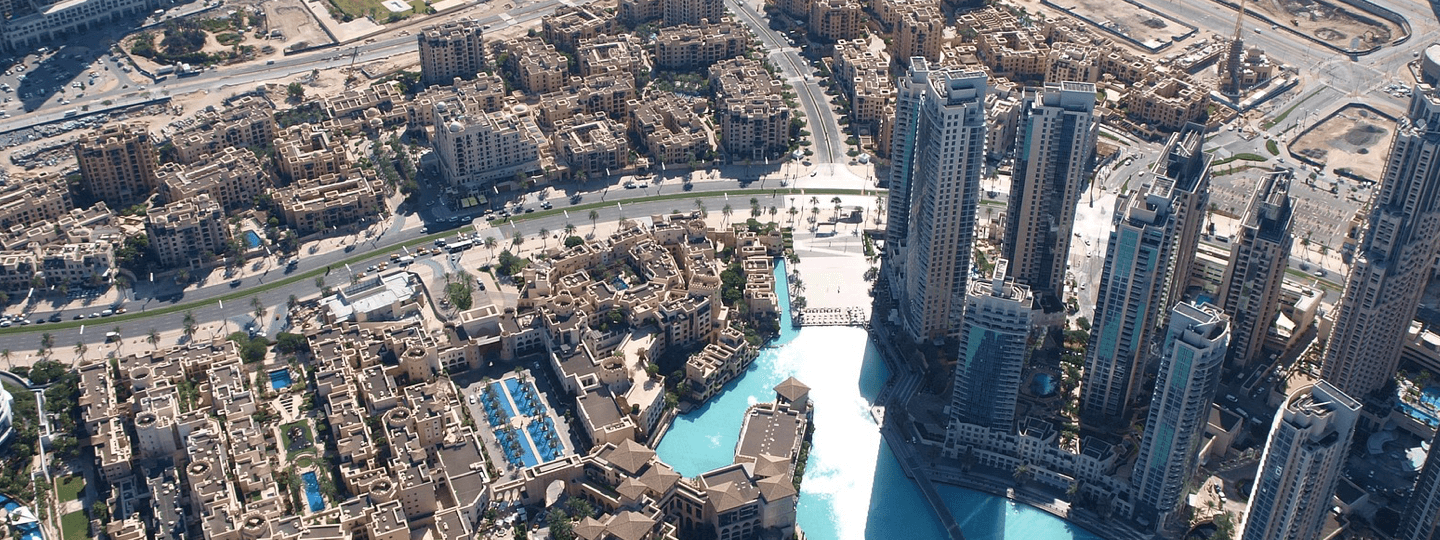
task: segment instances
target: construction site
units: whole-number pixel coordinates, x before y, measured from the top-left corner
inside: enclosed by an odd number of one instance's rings
[[[1290,153],[1320,167],[1333,166],[1338,171],[1371,180],[1378,180],[1384,169],[1386,152],[1394,135],[1394,121],[1381,115],[1368,106],[1351,104],[1320,120],[1290,143]]]
[[[1350,4],[1320,0],[1249,0],[1246,9],[1267,19],[1273,24],[1284,26],[1314,40],[1348,53],[1365,52],[1389,43],[1405,34],[1405,29],[1379,15]]]
[[[1062,6],[1046,1],[1044,4],[1101,27],[1153,53],[1189,37],[1197,31],[1195,27],[1176,20],[1166,15],[1132,1],[1094,0],[1073,0]]]

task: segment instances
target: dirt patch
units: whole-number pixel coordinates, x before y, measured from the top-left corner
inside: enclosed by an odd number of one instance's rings
[[[1360,51],[1389,43],[1403,34],[1403,29],[1392,23],[1352,6],[1338,2],[1314,0],[1262,0],[1249,3],[1248,7],[1266,16],[1276,23],[1285,25],[1324,43],[1346,51]]]
[[[1192,32],[1193,29],[1180,22],[1124,1],[1102,0],[1075,0],[1066,7],[1055,6],[1071,14],[1093,22],[1110,31],[1133,40],[1154,51]]]
[[[287,46],[297,43],[304,42],[312,45],[327,44],[331,41],[311,12],[303,6],[299,0],[241,0],[241,4],[263,9],[267,15],[265,19],[266,25],[256,30],[267,36],[273,31],[278,30],[281,35],[274,38],[251,40],[250,45],[269,45],[275,48],[275,56]]]
[[[1368,109],[1350,104],[1304,133],[1290,145],[1291,152],[1323,164],[1338,167],[1346,167],[1355,173],[1370,179],[1378,179],[1383,171],[1386,151],[1394,135],[1394,122]]]

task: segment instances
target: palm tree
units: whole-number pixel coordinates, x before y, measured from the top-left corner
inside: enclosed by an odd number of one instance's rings
[[[786,211],[790,216],[793,226],[796,216],[799,212],[796,208],[792,206]]]
[[[41,350],[44,351],[52,348],[54,344],[54,338],[52,334],[47,332],[42,334],[41,341]]]
[[[74,349],[77,355],[77,361],[82,360],[84,356],[88,349],[88,346],[83,342],[77,341],[74,347]]]
[[[491,252],[492,259],[494,255],[493,251],[498,245],[497,239],[493,236],[487,236],[483,242],[485,247],[489,249]]]
[[[564,232],[567,237],[573,236],[577,228],[571,223],[567,222],[564,227]]]
[[[809,203],[813,206],[818,206],[819,200],[817,196],[811,196],[809,200]]]
[[[291,309],[295,308],[298,304],[298,297],[292,294],[288,296],[287,303],[287,307]]]
[[[727,203],[722,208],[722,214],[723,218],[722,222],[728,222],[729,219],[733,211],[731,205]]]
[[[539,235],[542,240],[542,250],[548,243],[548,238],[550,235],[550,231],[546,228],[542,227],[539,231]]]
[[[193,336],[198,329],[196,320],[193,311],[186,311],[182,320],[182,330],[187,337],[187,341],[193,340]]]
[[[768,213],[770,217],[770,222],[775,223],[775,217],[778,213],[779,209],[775,206],[770,206],[768,209]]]
[[[261,319],[266,314],[266,310],[262,301],[256,296],[252,296],[250,304],[256,319]]]
[[[522,233],[517,230],[513,233],[512,240],[512,245],[516,247],[522,244],[524,239]]]
[[[314,281],[315,286],[319,289],[325,289],[325,280],[324,276],[317,276]]]
[[[7,370],[10,366],[11,351],[8,349],[0,350],[0,357],[3,357],[5,359],[7,366]]]
[[[157,330],[153,328],[151,328],[148,333],[146,339],[147,342],[152,345],[152,349],[158,349],[158,343],[160,340],[160,336]]]

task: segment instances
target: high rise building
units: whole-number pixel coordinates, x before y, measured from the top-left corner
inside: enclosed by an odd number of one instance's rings
[[[1281,288],[1293,241],[1291,233],[1293,209],[1289,191],[1294,171],[1281,169],[1268,174],[1260,181],[1247,206],[1230,252],[1230,260],[1218,293],[1218,302],[1231,321],[1232,333],[1228,356],[1231,368],[1245,366],[1261,353],[1269,329],[1274,322],[1279,309]]]
[[[1027,340],[1030,328],[1032,304],[1031,290],[1008,276],[1008,260],[1000,259],[996,264],[990,282],[972,282],[965,298],[965,310],[959,334],[959,357],[957,362],[950,412],[952,422],[961,422],[1007,431],[1012,429],[1022,370],[1028,356]]]
[[[1396,373],[1407,330],[1416,311],[1440,242],[1440,163],[1433,158],[1440,150],[1440,91],[1429,87],[1416,88],[1408,114],[1399,120],[1379,189],[1371,200],[1372,208],[1355,256],[1325,352],[1321,376],[1351,396],[1362,396],[1383,388]]]
[[[1401,518],[1400,524],[1393,538],[1397,540],[1429,540],[1435,537],[1437,520],[1440,516],[1440,449],[1435,445],[1440,442],[1440,437],[1431,440],[1430,450],[1421,473],[1411,493],[1409,504]]]
[[[457,77],[467,80],[473,79],[486,66],[482,26],[476,21],[465,18],[438,25],[425,26],[417,35],[422,79],[425,85],[450,84]]]
[[[1331,503],[1359,415],[1360,403],[1326,381],[1322,380],[1315,385],[1302,388],[1291,394],[1275,417],[1258,470],[1247,511],[1241,526],[1241,540],[1306,540],[1319,538],[1326,514],[1332,507]]]
[[[1176,275],[1192,258],[1207,195],[1209,156],[1200,151],[1202,128],[1192,125],[1183,132],[1172,136],[1161,159],[1146,174],[1140,189],[1121,198],[1116,204],[1115,225],[1108,242],[1081,387],[1081,420],[1090,427],[1111,428],[1128,426],[1130,401],[1138,389],[1136,383],[1148,358],[1158,354],[1159,343],[1154,343],[1154,333],[1176,299],[1185,277]]]
[[[1096,86],[1090,82],[1047,83],[1040,92],[1026,99],[1019,123],[1014,175],[1012,180],[1003,256],[1011,261],[1011,272],[1018,283],[1028,285],[1037,296],[1053,298],[1055,307],[1063,297],[1065,275],[1077,201],[1082,186],[1092,168],[1098,128],[1094,113]]]
[[[157,157],[155,144],[143,125],[126,123],[107,126],[90,136],[81,138],[73,148],[81,174],[81,185],[95,197],[104,201],[113,208],[124,208],[144,200],[157,185],[156,173]]]
[[[1182,302],[1173,308],[1142,442],[1131,480],[1138,517],[1160,525],[1179,506],[1188,479],[1193,475],[1212,403],[1218,387],[1230,334],[1228,321],[1219,309],[1211,305]]]
[[[906,77],[901,77],[891,180],[891,223],[887,232],[887,264],[895,264],[892,289],[898,289],[901,323],[915,341],[950,337],[958,330],[969,269],[986,129],[984,105],[987,77],[983,72],[954,70],[932,71],[924,58],[915,58]]]

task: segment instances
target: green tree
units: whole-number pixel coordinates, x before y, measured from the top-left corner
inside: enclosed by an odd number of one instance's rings
[[[546,228],[542,227],[539,231],[539,235],[542,240],[542,250],[548,243],[548,238],[551,232]]]
[[[88,350],[88,346],[83,342],[77,341],[74,347],[78,360],[83,360],[84,356]]]
[[[250,303],[252,308],[252,312],[255,316],[256,319],[260,319],[264,317],[267,311],[262,301],[256,296],[252,296]]]
[[[193,311],[186,311],[182,320],[182,330],[187,337],[187,341],[193,341],[193,336],[198,330],[197,322],[195,317]]]
[[[598,211],[593,209],[589,212],[588,216],[592,224],[592,230],[596,228],[599,215]]]
[[[305,92],[304,86],[298,82],[292,82],[287,87],[287,94],[289,98],[298,101],[303,99]]]
[[[147,342],[152,345],[152,349],[158,349],[158,343],[160,340],[160,335],[155,328],[151,328],[148,332],[146,339]]]
[[[512,240],[512,246],[517,247],[523,243],[524,239],[523,234],[517,230],[513,233]]]
[[[53,348],[54,344],[54,338],[52,334],[47,332],[42,334],[41,341],[41,350],[44,351]]]

